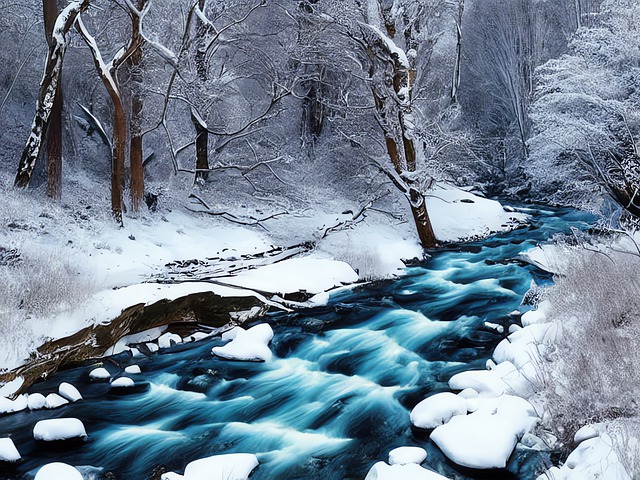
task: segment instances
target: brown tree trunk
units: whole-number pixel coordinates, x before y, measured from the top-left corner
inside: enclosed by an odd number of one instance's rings
[[[60,200],[61,196],[62,152],[62,111],[63,103],[61,83],[62,83],[62,72],[60,72],[60,77],[58,81],[55,98],[52,106],[46,138],[47,166],[47,195],[56,200]],[[54,48],[53,32],[58,13],[57,0],[43,0],[43,13],[45,33],[49,49]]]
[[[124,180],[124,170],[126,151],[126,141],[127,137],[126,124],[126,117],[124,107],[120,96],[117,91],[112,92],[108,86],[109,93],[114,106],[113,131],[113,141],[111,179],[111,200],[112,212],[114,219],[122,225],[123,219],[122,191]]]
[[[132,211],[138,212],[143,200],[144,192],[143,152],[142,141],[142,114],[143,110],[142,87],[143,78],[142,74],[141,65],[142,59],[141,40],[138,40],[139,47],[133,52],[128,61],[131,81],[131,107],[130,130],[130,172],[131,180],[130,187],[131,191]],[[132,36],[139,35],[138,25],[134,21],[134,26]],[[144,0],[138,1],[138,8],[144,7]]]

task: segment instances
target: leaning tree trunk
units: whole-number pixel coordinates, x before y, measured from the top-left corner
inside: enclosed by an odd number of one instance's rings
[[[59,86],[64,56],[69,42],[68,33],[79,14],[87,9],[89,5],[89,0],[73,1],[58,15],[53,28],[52,43],[48,51],[43,78],[40,85],[36,107],[36,111],[30,134],[20,160],[14,184],[18,187],[26,187],[30,183],[42,144],[43,139],[47,132],[51,116],[57,96],[60,91]]]
[[[127,130],[126,116],[122,99],[116,79],[115,72],[116,61],[111,61],[112,69],[108,68],[104,62],[95,40],[89,33],[83,23],[81,18],[77,18],[76,27],[82,36],[90,50],[97,70],[103,82],[113,104],[114,109],[112,143],[111,188],[111,203],[113,218],[122,225],[123,206],[122,201],[122,191],[124,180],[124,168],[126,152]]]
[[[46,136],[47,154],[47,195],[52,199],[61,200],[62,166],[62,111],[63,103],[61,83],[61,77],[58,82]],[[54,42],[53,35],[58,14],[57,0],[43,0],[43,12],[45,35],[49,49],[54,48]]]

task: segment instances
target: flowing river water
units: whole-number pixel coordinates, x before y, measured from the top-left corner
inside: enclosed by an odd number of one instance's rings
[[[540,282],[550,281],[547,275],[533,267],[514,260],[518,254],[572,227],[584,228],[591,219],[587,215],[570,210],[534,210],[528,227],[480,241],[439,250],[421,266],[408,268],[404,277],[335,293],[326,307],[289,314],[275,314],[267,318],[276,333],[271,345],[275,359],[266,363],[229,362],[211,356],[211,348],[222,343],[216,338],[170,348],[143,359],[116,358],[124,366],[135,363],[143,370],[135,381],[149,383],[147,391],[121,396],[108,394],[109,385],[88,382],[89,366],[63,371],[31,388],[30,392],[52,393],[63,380],[77,386],[85,400],[54,410],[24,412],[0,416],[0,436],[10,435],[25,460],[14,467],[0,466],[0,479],[29,479],[42,464],[59,460],[73,465],[96,467],[81,469],[88,479],[146,480],[163,468],[179,472],[192,460],[212,455],[236,452],[255,453],[261,463],[251,479],[363,479],[370,467],[397,446],[416,445],[428,450],[425,466],[453,479],[533,479],[550,456],[520,448],[511,457],[507,470],[488,472],[468,471],[450,464],[425,433],[412,429],[408,416],[412,407],[431,393],[448,390],[447,380],[458,371],[483,368],[498,342],[506,335],[485,326],[485,321],[507,327],[514,320],[508,314],[518,307],[533,278]],[[54,417],[77,417],[84,422],[89,439],[79,444],[51,448],[34,442],[32,432],[35,422]],[[121,371],[115,365],[105,365],[114,374]]]

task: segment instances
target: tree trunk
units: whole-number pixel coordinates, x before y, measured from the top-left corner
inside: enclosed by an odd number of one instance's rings
[[[30,183],[44,137],[47,132],[56,97],[59,92],[59,85],[65,51],[69,42],[67,35],[79,14],[88,8],[89,0],[71,2],[58,16],[56,20],[52,37],[55,41],[49,50],[45,65],[45,70],[40,86],[36,107],[36,111],[30,134],[22,154],[14,183],[15,186],[24,188]]]
[[[50,116],[49,125],[46,136],[47,168],[47,196],[56,200],[61,200],[62,148],[62,114],[63,100],[62,96],[61,79],[62,72],[60,72],[60,77],[58,81],[56,92]],[[53,33],[58,15],[57,0],[43,0],[43,13],[45,34],[48,46],[50,50],[54,47]]]
[[[130,130],[130,170],[131,182],[130,182],[132,209],[135,212],[139,211],[140,206],[143,202],[144,190],[143,151],[142,142],[142,115],[143,109],[142,88],[143,78],[141,66],[142,58],[142,52],[141,47],[142,41],[139,34],[139,26],[137,22],[133,22],[133,26],[132,37],[139,37],[131,42],[137,42],[138,47],[128,59],[131,83],[131,107]],[[141,9],[144,7],[145,0],[138,0],[138,8]]]
[[[208,128],[206,123],[199,113],[193,107],[191,110],[191,119],[196,131],[196,172],[195,177],[196,181],[201,180],[207,180],[209,171],[208,154]]]

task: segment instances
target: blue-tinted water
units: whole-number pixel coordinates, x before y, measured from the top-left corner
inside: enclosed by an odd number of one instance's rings
[[[211,455],[235,452],[255,453],[261,462],[252,479],[363,479],[373,462],[387,459],[388,451],[400,445],[417,445],[428,449],[428,459],[424,465],[450,478],[531,479],[546,460],[546,455],[518,449],[505,472],[465,472],[449,463],[423,432],[411,430],[409,410],[431,392],[447,390],[447,380],[458,371],[481,368],[503,335],[483,326],[485,321],[507,326],[512,320],[507,313],[517,308],[533,277],[540,281],[548,280],[543,273],[511,260],[521,252],[572,226],[584,227],[590,219],[585,214],[565,210],[535,212],[532,226],[483,241],[435,252],[425,265],[408,269],[405,277],[335,294],[327,307],[288,315],[278,314],[268,318],[276,334],[271,344],[275,359],[267,363],[230,362],[211,357],[211,348],[222,343],[217,339],[177,347],[137,362],[144,372],[138,378],[150,385],[147,391],[126,396],[110,395],[106,384],[88,383],[89,366],[65,371],[31,389],[45,394],[55,390],[62,380],[75,384],[85,400],[53,411],[24,412],[0,417],[0,436],[10,435],[25,461],[0,473],[2,479],[30,478],[25,474],[52,460],[103,468],[95,478],[145,480],[161,468],[181,472],[189,461]],[[54,417],[78,417],[86,424],[88,442],[50,450],[33,442],[32,429],[37,420]],[[106,364],[113,374],[122,371],[117,366]],[[123,367],[135,362],[119,357]]]

